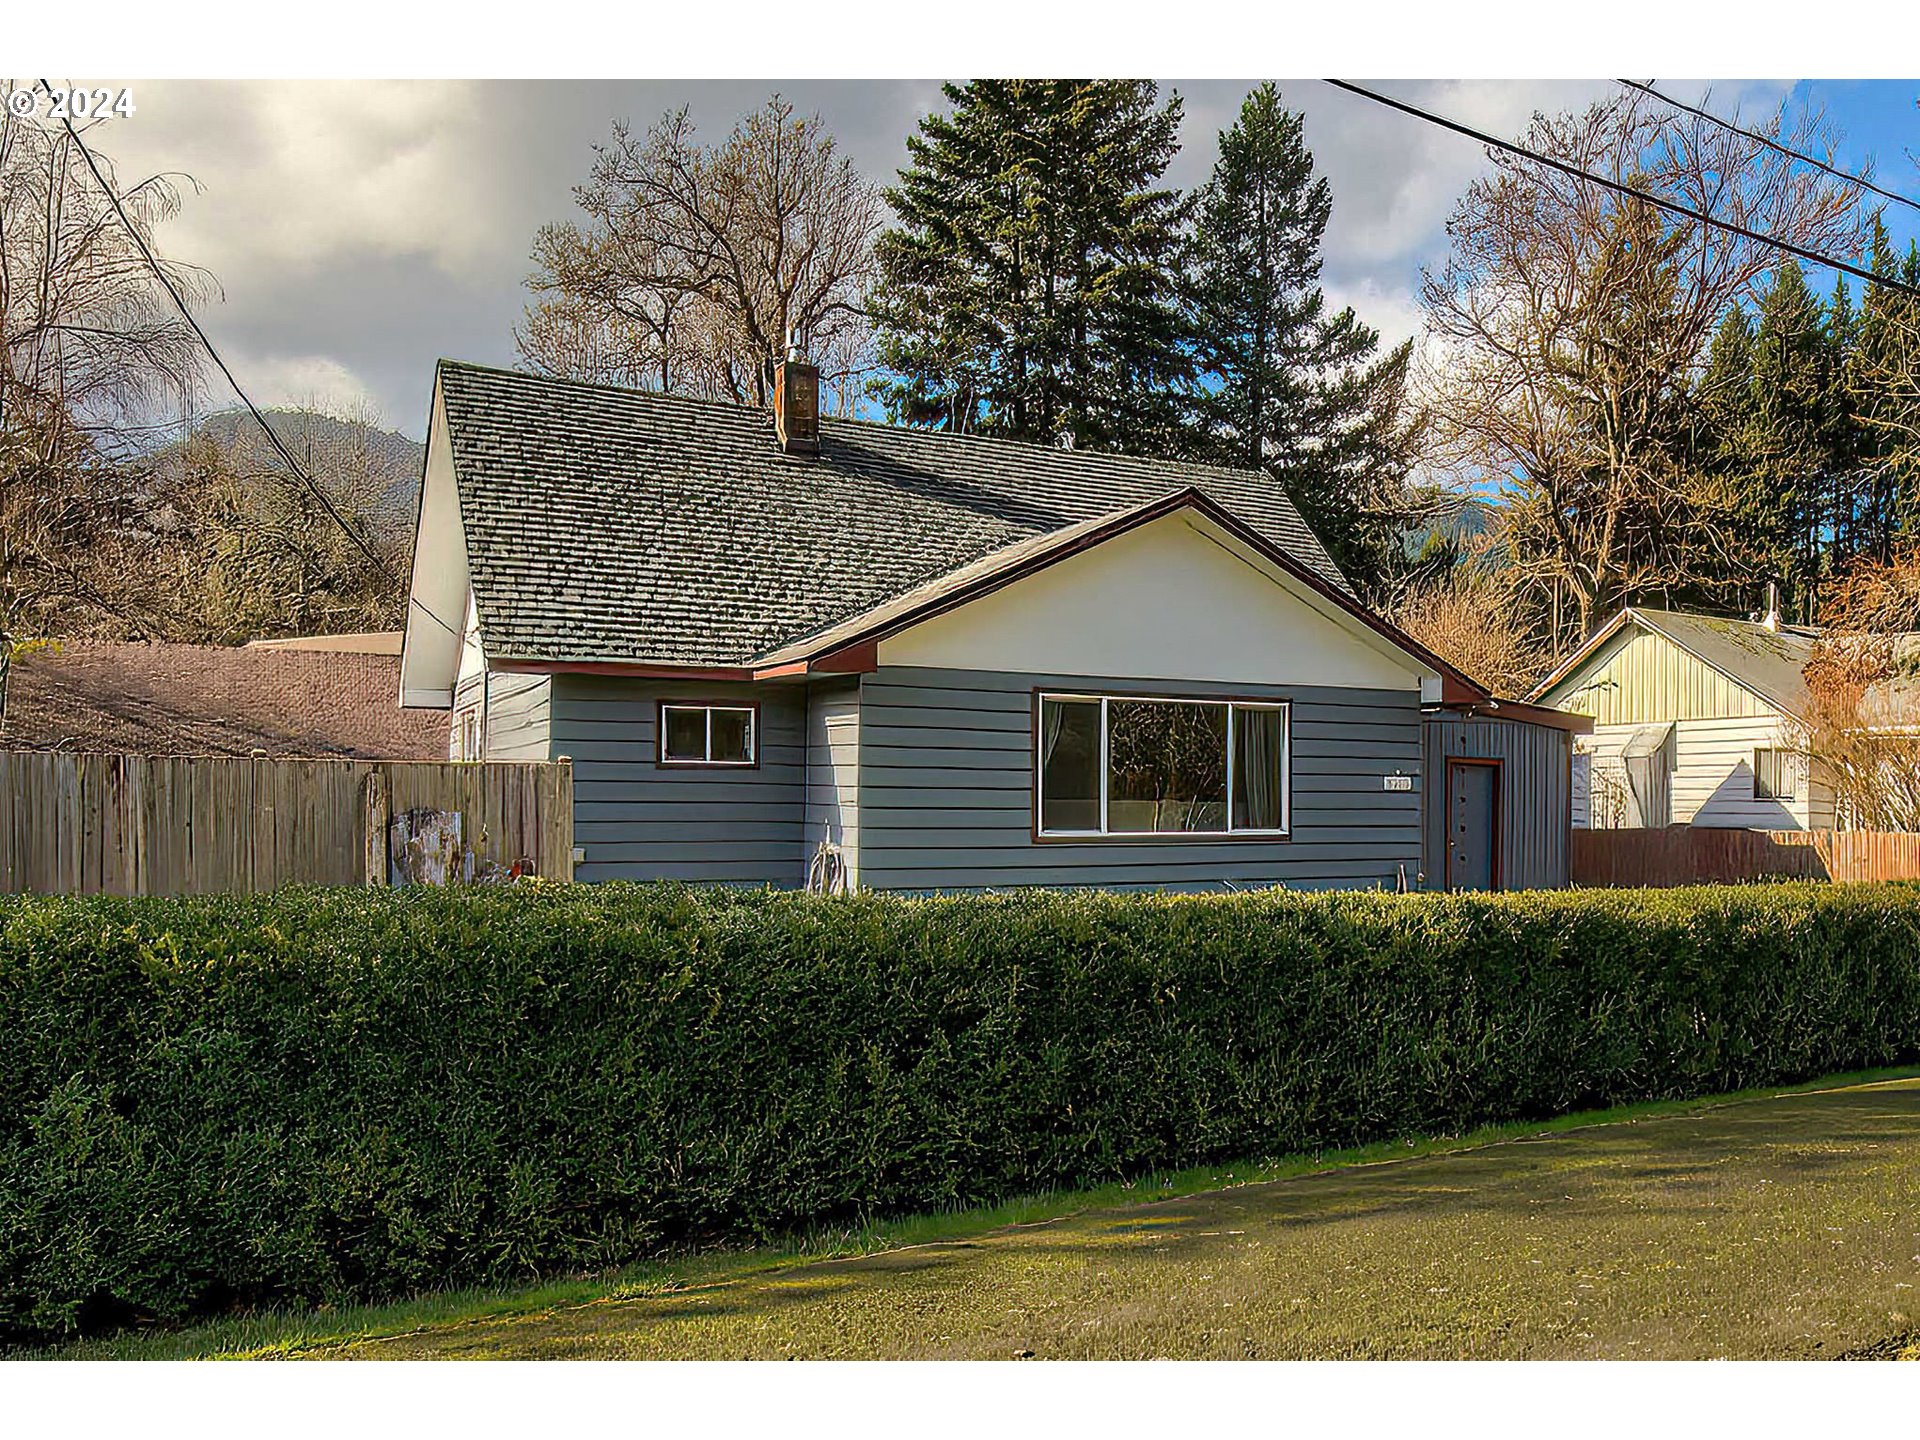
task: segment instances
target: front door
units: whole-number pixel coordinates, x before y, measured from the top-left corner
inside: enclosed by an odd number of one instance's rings
[[[1498,849],[1500,764],[1496,761],[1470,761],[1452,760],[1448,762],[1448,786],[1446,886],[1449,891],[1498,889],[1499,885]]]

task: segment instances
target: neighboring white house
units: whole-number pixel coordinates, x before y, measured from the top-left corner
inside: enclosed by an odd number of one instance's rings
[[[1603,627],[1529,697],[1533,702],[1595,718],[1594,732],[1576,747],[1573,786],[1575,828],[1637,828],[1684,824],[1704,827],[1778,830],[1832,828],[1834,797],[1807,759],[1805,668],[1819,631],[1779,623],[1777,616],[1756,622],[1629,606]]]

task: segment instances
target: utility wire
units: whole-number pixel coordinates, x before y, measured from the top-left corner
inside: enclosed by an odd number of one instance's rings
[[[1652,84],[1619,78],[1616,83],[1649,96],[1671,107],[1705,120],[1723,129],[1763,144],[1781,155],[1811,166],[1895,202],[1920,212],[1920,203],[1904,195],[1882,188],[1864,177],[1835,167],[1817,158],[1792,149],[1763,134],[1741,127],[1706,110],[1673,98],[1656,89]]]
[[[301,480],[347,537],[386,577],[397,582],[399,576],[340,512],[297,460],[241,385],[126,212],[117,191],[107,179],[69,116],[62,116],[65,129],[141,255],[234,392],[265,433],[271,445],[294,475]],[[458,640],[460,632],[410,594],[408,601]],[[44,77],[38,82],[51,98],[53,89]]]
[[[1630,185],[1594,173],[1361,86],[1334,78],[1324,82],[1490,146],[1522,157],[1565,174],[1642,201],[1665,211],[1799,257],[1819,266],[1919,298],[1920,287],[1781,239],[1757,232]]]

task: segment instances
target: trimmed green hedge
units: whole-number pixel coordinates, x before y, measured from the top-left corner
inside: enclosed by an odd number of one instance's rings
[[[1048,1187],[1646,1099],[1689,1096],[1920,1059],[1920,888],[1795,886],[1461,898],[1267,893],[1203,898],[1043,894],[913,901],[613,885],[456,891],[310,892],[204,900],[4,900],[0,912],[0,1334],[38,1339],[145,1317],[172,1320],[239,1302],[346,1300],[623,1263],[669,1247],[766,1236],[829,1219],[974,1203]]]

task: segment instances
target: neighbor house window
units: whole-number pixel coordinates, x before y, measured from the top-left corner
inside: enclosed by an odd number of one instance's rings
[[[661,702],[659,720],[659,764],[668,765],[752,766],[757,763],[757,706],[676,704]]]
[[[1277,835],[1287,833],[1289,712],[1285,703],[1042,694],[1039,698],[1037,746],[1038,833],[1042,836]]]
[[[1792,801],[1797,798],[1797,773],[1792,752],[1786,749],[1762,748],[1755,750],[1753,764],[1753,795],[1756,800]]]

